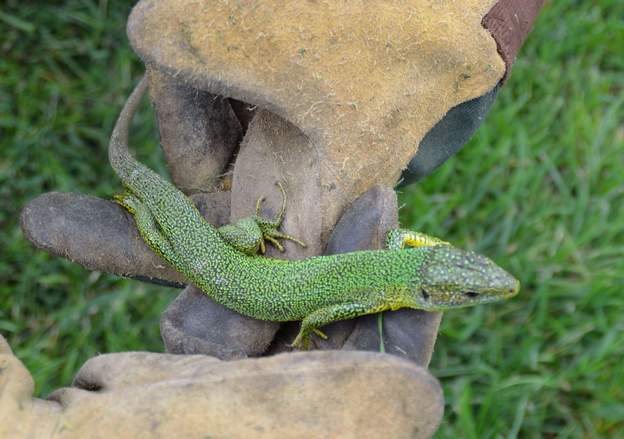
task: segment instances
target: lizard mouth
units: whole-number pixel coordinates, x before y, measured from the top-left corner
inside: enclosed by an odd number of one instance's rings
[[[512,297],[518,294],[520,286],[519,281],[507,273],[505,273],[508,278],[505,282],[499,284],[494,287],[490,287],[480,292],[470,290],[462,291],[462,295],[467,302],[474,303],[481,303],[492,302]]]

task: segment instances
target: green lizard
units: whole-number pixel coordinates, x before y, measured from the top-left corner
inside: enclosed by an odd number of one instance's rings
[[[144,77],[124,106],[112,134],[109,149],[109,161],[126,188],[126,193],[116,197],[116,201],[133,214],[139,231],[146,243],[165,260],[213,299],[225,306],[253,318],[275,321],[302,320],[302,326],[292,346],[306,349],[312,332],[323,335],[318,328],[331,322],[384,311],[408,308],[436,311],[498,301],[516,295],[520,283],[507,272],[485,257],[469,251],[464,251],[438,239],[420,233],[399,229],[391,231],[388,236],[386,250],[362,251],[290,261],[259,256],[256,252],[264,250],[264,240],[268,240],[281,249],[278,239],[296,239],[278,231],[285,207],[285,193],[281,212],[276,219],[264,219],[259,214],[260,199],[257,204],[256,215],[217,230],[205,220],[190,200],[172,184],[136,160],[128,151],[128,131],[131,120],[147,85]]]

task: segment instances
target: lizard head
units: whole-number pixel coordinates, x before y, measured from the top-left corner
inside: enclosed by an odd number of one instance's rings
[[[519,290],[519,281],[488,258],[473,252],[459,249],[449,245],[437,245],[429,248],[425,263],[420,268],[418,285],[413,292],[415,300],[419,308],[430,310],[442,310],[448,308],[468,306],[498,301],[509,298],[517,294]]]

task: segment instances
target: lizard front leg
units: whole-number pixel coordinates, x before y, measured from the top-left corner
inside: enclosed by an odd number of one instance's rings
[[[356,303],[348,303],[329,306],[315,311],[303,319],[299,333],[291,345],[296,348],[306,350],[309,346],[310,336],[312,332],[319,333],[318,328],[326,325],[332,322],[361,316],[375,313],[390,309],[389,305],[383,303],[379,299],[372,301],[367,301]],[[324,338],[324,334],[319,334]]]
[[[449,243],[423,233],[413,231],[405,229],[394,229],[388,232],[386,240],[386,248],[392,250],[404,249],[406,247],[413,247],[411,248],[427,246],[448,245]]]

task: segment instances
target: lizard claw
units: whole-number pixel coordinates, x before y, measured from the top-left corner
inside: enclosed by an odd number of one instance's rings
[[[300,350],[309,350],[310,341],[310,337],[301,331],[290,345],[290,347]]]
[[[290,235],[280,232],[274,228],[269,228],[263,231],[263,238],[268,241],[272,243],[279,251],[283,252],[284,250],[283,246],[279,243],[278,239],[283,239],[292,241],[304,248],[306,247],[306,244],[302,241]]]
[[[311,330],[318,336],[324,340],[327,340],[329,337],[327,335],[317,328],[315,328]]]
[[[281,252],[286,251],[277,239],[283,239],[292,241],[305,248],[306,244],[302,241],[290,235],[280,232],[278,229],[283,219],[286,208],[286,203],[287,199],[285,190],[281,182],[276,182],[282,194],[282,206],[277,216],[272,219],[263,218],[260,214],[261,210],[261,205],[264,200],[264,197],[260,197],[257,201],[256,206],[256,211],[255,220],[262,232],[263,241],[265,240],[270,242]],[[264,253],[263,248],[265,244],[261,243],[261,253]]]
[[[272,236],[268,234],[263,235],[263,239],[268,241],[272,243],[280,252],[284,252],[285,251],[283,246],[279,243],[279,241]]]
[[[295,339],[290,345],[290,347],[295,348],[301,350],[308,350],[311,342],[315,347],[317,347],[316,343],[311,338],[308,332],[301,330]],[[317,328],[312,328],[308,330],[315,333],[319,337],[325,340],[329,339],[327,335]]]

